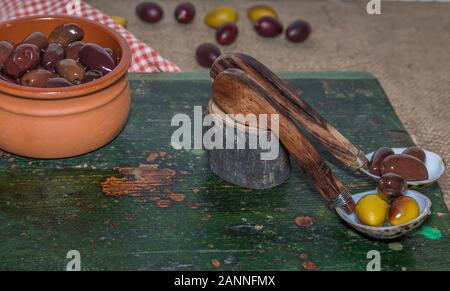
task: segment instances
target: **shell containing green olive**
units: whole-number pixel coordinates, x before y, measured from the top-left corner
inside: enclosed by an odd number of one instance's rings
[[[416,146],[411,146],[403,151],[402,153],[405,154],[412,156],[418,159],[424,163],[426,162],[426,155],[424,151],[418,147]]]
[[[6,41],[0,41],[0,68],[2,67],[5,61],[13,51],[14,50],[14,46],[10,43]]]
[[[56,78],[51,78],[47,80],[46,85],[47,88],[53,88],[64,87],[73,86],[73,84],[71,82],[64,78],[60,77],[54,77]]]
[[[84,44],[82,41],[77,41],[70,43],[65,49],[65,58],[68,59],[72,59],[76,61],[80,60],[79,59],[79,52],[81,48]]]
[[[40,59],[40,54],[39,50],[37,46],[33,44],[19,44],[13,51],[4,62],[4,69],[7,74],[13,77],[17,78],[22,76],[26,71],[34,69],[39,63]]]
[[[56,77],[56,74],[47,70],[43,69],[38,69],[27,72],[25,75],[24,74],[20,80],[20,84],[25,86],[34,87],[39,87],[43,88],[46,87],[46,82],[47,84],[48,79],[55,77]]]
[[[83,79],[85,75],[84,67],[73,59],[63,59],[58,62],[56,66],[56,72],[62,77],[74,84],[80,84]]]
[[[56,64],[61,60],[64,59],[64,49],[61,44],[55,43],[50,43],[47,48],[42,57],[41,64],[42,67],[53,72],[55,69]]]
[[[424,180],[428,179],[428,172],[426,167],[423,162],[416,158],[412,156],[404,154],[393,154],[384,159],[381,168],[381,172],[383,175],[387,173],[394,173],[399,175],[408,181],[415,181]]]
[[[53,43],[52,42],[61,44],[64,47],[75,41],[81,40],[84,36],[84,32],[83,30],[78,24],[74,23],[65,23],[56,27],[50,34],[48,38],[49,43]]]
[[[41,32],[34,32],[30,34],[23,40],[23,43],[27,43],[36,45],[40,50],[40,51],[44,51],[47,47],[48,45],[48,41],[44,34]]]
[[[390,148],[384,147],[380,147],[372,156],[372,157],[369,168],[370,173],[371,173],[377,176],[381,176],[381,166],[384,159],[389,156],[394,154],[394,151]]]

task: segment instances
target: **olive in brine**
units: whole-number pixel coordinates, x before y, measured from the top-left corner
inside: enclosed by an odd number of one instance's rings
[[[14,50],[14,46],[10,43],[6,41],[0,41],[0,68],[2,67],[5,61],[13,51]]]
[[[412,156],[404,154],[396,154],[388,156],[382,163],[381,172],[383,175],[387,173],[394,173],[399,175],[408,181],[413,181],[424,180],[428,179],[428,172],[426,167],[423,162],[416,158]]]
[[[76,61],[78,61],[79,57],[79,52],[81,48],[84,44],[82,41],[77,41],[70,43],[65,49],[65,58],[68,59],[72,59]]]
[[[390,198],[402,195],[407,189],[407,185],[406,180],[399,175],[398,175],[394,173],[386,173],[379,179],[377,187],[379,191],[388,195],[388,198]]]
[[[69,81],[64,78],[60,77],[55,77],[47,80],[46,85],[47,88],[51,88],[66,87],[74,85]]]
[[[204,43],[199,46],[196,51],[196,57],[197,61],[201,66],[205,67],[210,68],[214,62],[221,54],[220,50],[216,45],[209,43]]]
[[[65,54],[64,49],[61,44],[55,43],[50,43],[47,48],[42,57],[41,64],[42,67],[46,69],[51,71],[55,71],[55,67],[58,62],[63,59],[64,59]]]
[[[136,13],[140,19],[144,21],[149,23],[153,23],[157,22],[161,20],[163,16],[163,10],[160,5],[154,2],[142,2],[136,6]]]
[[[281,23],[276,19],[272,17],[268,16],[266,16],[259,18],[256,22],[254,27],[255,27],[256,32],[262,36],[267,37],[273,37],[277,36],[282,33],[283,29],[283,27]]]
[[[47,70],[43,69],[37,69],[28,72],[23,76],[22,77],[20,81],[21,85],[32,87],[42,87],[40,88],[46,87],[47,81],[51,78],[56,77],[56,74]]]
[[[58,26],[51,32],[48,38],[49,43],[58,43],[65,47],[69,44],[75,41],[81,40],[84,36],[84,32],[83,30],[78,24],[74,23],[66,23]]]
[[[39,63],[40,57],[40,53],[39,49],[36,45],[32,44],[19,44],[13,51],[4,62],[4,69],[7,74],[13,77],[17,78],[22,76],[26,71],[34,69]]]
[[[411,146],[403,151],[402,153],[405,154],[412,156],[418,159],[424,163],[426,162],[426,155],[424,151],[418,147],[416,146]]]
[[[238,35],[238,28],[236,24],[232,23],[226,23],[217,29],[216,34],[216,39],[219,44],[224,45],[228,45],[234,42]]]
[[[84,77],[81,83],[85,83],[101,78],[103,76],[102,72],[101,72],[97,70],[90,70],[86,72]]]
[[[191,3],[187,2],[178,5],[175,10],[174,13],[175,18],[177,22],[184,24],[188,24],[189,23],[194,19],[195,15],[195,8]]]
[[[389,156],[394,154],[394,151],[391,149],[386,147],[382,147],[377,150],[372,156],[372,157],[369,168],[370,173],[371,173],[377,176],[381,176],[381,166],[384,159]]]
[[[46,49],[48,45],[48,41],[44,34],[41,32],[34,32],[29,35],[23,40],[23,43],[27,43],[36,45],[40,50],[41,52],[45,50]]]
[[[92,43],[87,43],[81,47],[80,52],[79,59],[80,63],[86,67],[89,70],[95,69],[103,73],[104,75],[112,71],[115,67],[115,62],[109,53],[102,47],[96,44]]]
[[[294,42],[302,42],[306,40],[309,36],[311,32],[311,28],[308,22],[302,20],[298,20],[293,22],[287,27],[286,32],[286,36],[289,41]]]
[[[56,66],[56,70],[59,75],[74,84],[80,84],[83,79],[85,75],[84,67],[83,66],[72,59],[64,59],[60,61],[59,61]]]

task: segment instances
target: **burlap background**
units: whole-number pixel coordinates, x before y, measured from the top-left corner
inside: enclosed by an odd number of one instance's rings
[[[450,32],[450,3],[426,2],[390,2],[382,1],[381,14],[371,16],[366,13],[366,1],[322,1],[318,0],[302,1],[240,1],[236,0],[218,1],[192,0],[197,10],[197,16],[193,24],[185,26],[177,24],[173,17],[174,6],[183,1],[157,1],[164,7],[165,17],[160,23],[152,25],[143,23],[135,16],[134,6],[141,1],[127,0],[88,0],[88,2],[110,15],[120,15],[127,18],[130,30],[139,38],[148,43],[163,56],[173,61],[185,71],[196,71],[205,70],[197,65],[194,56],[195,49],[201,42],[214,42],[214,31],[203,24],[203,17],[211,9],[223,3],[236,8],[240,14],[239,24],[240,34],[236,43],[228,47],[222,47],[223,51],[239,51],[251,54],[276,71],[333,70],[361,70],[373,73],[380,81],[400,118],[417,144],[440,154],[448,161],[450,160],[450,109]],[[251,25],[246,17],[246,9],[256,3],[267,3],[274,7],[285,25],[296,19],[301,18],[310,22],[313,29],[312,38],[303,44],[293,44],[286,41],[284,37],[273,39],[264,39],[255,34]],[[450,207],[450,175],[448,170],[439,183],[444,190],[446,203]]]

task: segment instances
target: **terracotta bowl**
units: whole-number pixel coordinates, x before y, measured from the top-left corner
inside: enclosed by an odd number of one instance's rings
[[[19,155],[36,158],[61,158],[79,155],[92,151],[108,143],[118,135],[126,123],[130,108],[131,96],[127,73],[131,60],[131,53],[127,42],[116,32],[103,25],[83,18],[68,16],[32,16],[0,23],[0,40],[5,40],[15,44],[19,43],[29,34],[36,31],[42,32],[48,36],[51,30],[62,23],[75,22],[83,28],[85,35],[82,41],[96,43],[103,47],[111,48],[117,56],[120,56],[120,61],[114,70],[100,79],[80,85],[61,88],[34,88],[12,84],[0,80],[0,149]]]

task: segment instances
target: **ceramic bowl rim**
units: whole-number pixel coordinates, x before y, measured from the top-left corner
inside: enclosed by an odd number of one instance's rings
[[[6,29],[14,25],[20,25],[35,20],[46,20],[51,21],[56,19],[66,21],[76,20],[80,22],[84,22],[97,27],[101,33],[109,34],[119,44],[121,51],[120,61],[112,71],[103,77],[93,81],[82,84],[69,87],[49,88],[43,88],[29,87],[10,83],[0,80],[0,92],[6,93],[16,97],[39,100],[40,99],[46,100],[57,99],[66,99],[89,94],[102,89],[116,82],[127,72],[131,62],[132,57],[130,48],[126,40],[117,32],[107,26],[89,19],[77,16],[61,15],[56,14],[54,15],[41,15],[22,17],[5,21],[0,23],[0,30]]]

